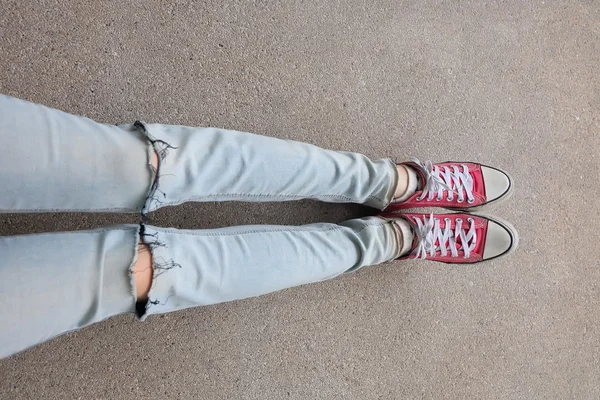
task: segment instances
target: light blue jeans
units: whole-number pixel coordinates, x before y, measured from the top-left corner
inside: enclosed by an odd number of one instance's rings
[[[389,160],[372,161],[360,154],[325,150],[311,145],[234,131],[153,124],[108,125],[0,94],[0,136],[4,147],[0,161],[0,213],[74,211],[136,212],[141,214],[140,224],[84,231],[0,237],[0,357],[5,357],[68,331],[80,328],[121,313],[135,313],[142,320],[152,314],[252,297],[298,285],[326,280],[355,269],[388,261],[398,256],[398,243],[395,230],[389,221],[375,217],[356,219],[338,225],[325,223],[302,226],[246,226],[204,230],[180,230],[154,227],[145,223],[147,214],[163,206],[192,201],[281,201],[301,199],[361,203],[381,210],[391,201],[397,178],[394,163]],[[153,257],[153,282],[148,301],[136,307],[135,282],[131,273],[140,240],[148,245]],[[160,158],[157,172],[150,162],[155,151]]]

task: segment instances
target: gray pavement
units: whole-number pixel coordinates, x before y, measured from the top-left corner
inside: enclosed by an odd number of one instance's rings
[[[262,1],[104,0],[100,1],[2,0],[0,7],[0,91],[109,123],[145,121],[238,129],[309,142],[328,148],[361,152],[373,157],[452,159],[473,159],[510,170],[517,184],[511,201],[488,211],[511,221],[521,233],[521,246],[514,256],[473,267],[417,262],[390,263],[324,283],[296,288],[259,298],[153,317],[142,324],[125,315],[53,340],[0,363],[0,399],[600,399],[600,2],[593,0],[547,1]],[[153,224],[183,228],[203,228],[252,223],[297,224],[320,221],[336,222],[365,213],[361,207],[302,202],[281,204],[189,204],[159,211]],[[66,214],[62,215],[0,215],[0,235],[89,228],[136,221],[133,215]]]

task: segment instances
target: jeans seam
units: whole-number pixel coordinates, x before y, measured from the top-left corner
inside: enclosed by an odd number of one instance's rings
[[[70,234],[68,235],[74,234],[97,233],[105,232],[126,231],[131,231],[131,230],[135,231],[139,230],[139,225],[131,225],[127,227],[109,227],[96,229],[86,230],[63,231],[57,232],[51,232],[31,233],[12,235],[9,237],[20,237],[32,235],[40,236],[62,234],[60,235]]]
[[[238,193],[216,194],[217,193],[203,196],[193,197],[186,199],[174,200],[166,202],[162,202],[160,206],[166,206],[180,204],[186,202],[198,201],[221,197],[232,197],[263,198],[284,198],[298,200],[304,199],[325,198],[333,198],[345,200],[349,202],[354,202],[354,199],[350,197],[342,195],[313,195],[309,194],[303,195],[273,194],[258,194]],[[377,196],[368,196],[367,199],[372,199],[384,204],[385,200]]]
[[[219,233],[199,233],[196,231],[183,231],[152,227],[152,229],[158,232],[162,232],[172,234],[191,236],[220,237],[224,237],[238,235],[245,235],[269,233],[294,232],[327,232],[349,228],[345,226],[336,225],[336,226],[323,229],[315,228],[316,229],[305,228],[301,226],[297,227],[292,226],[285,228],[261,230],[255,230],[243,232]],[[354,232],[359,233],[365,229],[371,227],[379,227],[387,225],[387,221],[384,222],[368,223],[360,229]]]
[[[58,208],[52,209],[19,209],[18,213],[39,212],[47,213],[56,212],[117,212],[121,212],[136,213],[140,212],[140,209],[127,208],[119,207],[113,208],[96,208],[74,209],[62,209]],[[14,210],[0,210],[0,214],[5,214],[14,213]]]
[[[364,226],[359,230],[355,231],[355,233],[359,233],[367,229],[367,228],[376,227],[383,227],[387,225],[388,224],[384,222],[382,223],[381,222],[377,223],[367,224]]]

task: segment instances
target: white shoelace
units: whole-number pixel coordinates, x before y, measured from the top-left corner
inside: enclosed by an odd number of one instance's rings
[[[473,189],[473,179],[469,171],[468,166],[464,164],[459,165],[452,165],[451,167],[445,166],[441,168],[433,165],[431,161],[422,162],[416,158],[412,158],[411,161],[420,166],[425,177],[425,182],[423,183],[422,194],[416,199],[419,201],[423,200],[426,196],[429,202],[437,195],[437,201],[443,200],[443,190],[448,191],[447,201],[454,201],[454,193],[458,198],[458,202],[464,202],[466,193],[468,203],[474,202]]]
[[[444,230],[442,230],[439,218],[434,218],[432,213],[428,219],[425,215],[422,220],[419,218],[413,218],[417,225],[416,233],[418,242],[416,250],[418,258],[426,259],[428,255],[434,257],[439,250],[442,256],[447,256],[449,251],[453,257],[458,257],[458,249],[464,250],[464,258],[469,258],[476,245],[477,239],[474,220],[468,217],[470,227],[468,231],[465,231],[462,219],[456,219],[456,223],[455,230],[451,229],[450,219],[446,218]],[[457,239],[460,238],[460,243],[457,247]]]

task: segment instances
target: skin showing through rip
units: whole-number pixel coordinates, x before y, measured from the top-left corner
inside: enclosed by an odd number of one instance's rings
[[[148,299],[148,295],[152,282],[153,271],[152,266],[152,255],[148,246],[142,243],[138,244],[138,257],[132,269],[135,279],[136,295],[137,301],[144,301]]]
[[[144,301],[148,299],[148,294],[151,287],[153,274],[152,261],[152,255],[148,246],[141,242],[138,247],[138,256],[136,262],[132,268],[132,272],[135,276],[136,296],[138,301]],[[397,165],[398,177],[398,183],[394,194],[394,198],[400,197],[405,193],[408,188],[408,174],[406,168],[401,165]],[[158,155],[154,152],[151,161],[155,171],[158,169]],[[402,237],[401,233],[397,227],[394,227],[401,247],[402,245]]]
[[[149,247],[143,243],[138,244],[138,256],[136,261],[132,268],[132,272],[135,278],[136,295],[137,301],[146,301],[151,287],[153,274],[152,261],[152,255]],[[154,151],[151,162],[156,172],[158,168],[158,155]]]

